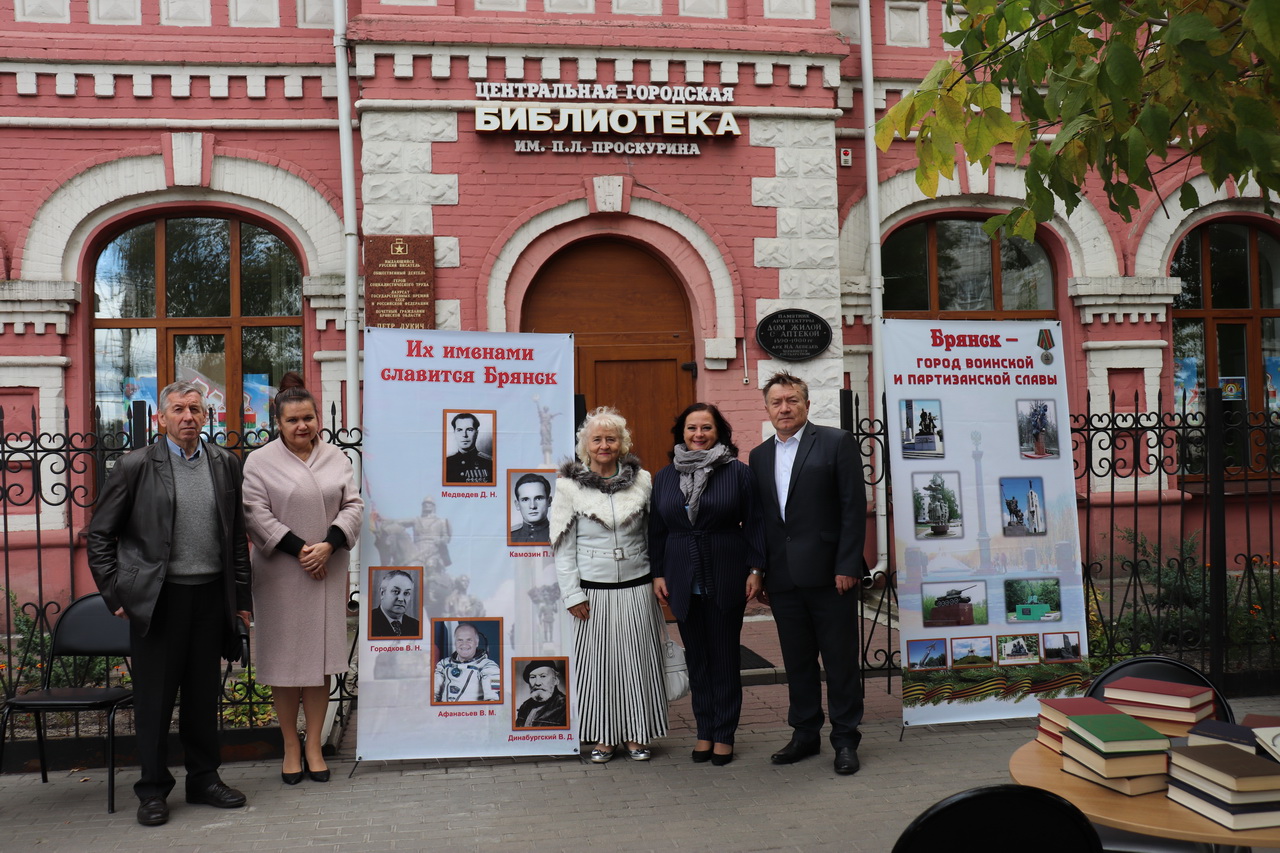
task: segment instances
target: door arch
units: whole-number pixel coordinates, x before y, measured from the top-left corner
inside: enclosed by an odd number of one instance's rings
[[[665,465],[671,446],[670,428],[673,417],[696,399],[694,334],[689,303],[682,284],[662,260],[638,244],[618,238],[593,238],[572,244],[553,255],[538,271],[525,294],[521,312],[521,332],[575,334],[575,392],[584,395],[588,410],[601,405],[614,406],[626,417],[633,434],[634,451],[651,472]]]

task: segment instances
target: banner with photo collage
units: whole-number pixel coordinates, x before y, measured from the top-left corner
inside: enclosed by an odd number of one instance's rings
[[[579,750],[568,618],[561,602],[549,540],[549,507],[554,498],[556,463],[573,455],[573,340],[571,335],[486,333],[368,328],[365,333],[363,484],[366,512],[362,546],[357,760],[575,754]]]
[[[884,325],[886,409],[893,487],[894,535],[899,603],[904,725],[1036,716],[1039,699],[1077,693],[1087,674],[1086,621],[1061,326],[1057,321],[943,321],[887,320]]]

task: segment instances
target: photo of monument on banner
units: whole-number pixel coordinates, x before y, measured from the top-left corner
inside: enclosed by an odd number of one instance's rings
[[[544,693],[545,671],[533,676],[539,687],[513,679],[512,661],[557,660],[559,673],[572,672],[572,639],[559,591],[545,521],[555,493],[554,461],[573,455],[573,349],[571,336],[370,328],[365,340],[364,490],[367,528],[361,554],[366,570],[360,595],[368,617],[358,641],[361,709],[356,721],[358,760],[576,754],[579,747],[572,726],[515,726],[520,704]],[[569,721],[577,697],[562,689]]]
[[[893,544],[899,593],[899,629],[903,660],[903,718],[906,725],[1036,716],[1040,697],[1075,694],[1088,676],[1085,613],[1073,461],[1071,456],[1061,323],[1054,321],[982,321],[890,320],[884,323],[886,409],[899,437],[889,443],[893,501]]]

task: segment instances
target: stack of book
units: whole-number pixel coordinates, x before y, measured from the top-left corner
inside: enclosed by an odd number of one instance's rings
[[[1262,828],[1280,826],[1280,767],[1277,763],[1246,752],[1228,744],[1173,747],[1170,751],[1169,786],[1167,796],[1172,800],[1233,830]]]
[[[1126,676],[1106,684],[1103,689],[1104,698],[1107,703],[1132,716],[1141,720],[1163,734],[1172,737],[1186,737],[1191,727],[1200,720],[1214,716],[1214,693],[1211,687],[1190,685],[1132,676]]]
[[[1187,744],[1193,746],[1225,743],[1251,754],[1256,754],[1258,741],[1253,728],[1212,718],[1207,718],[1195,724],[1188,733]]]
[[[1166,775],[1169,739],[1141,721],[1123,713],[1070,716],[1062,742],[1063,769],[1067,772],[1124,794],[1134,796],[1167,788]]]
[[[1041,744],[1058,753],[1062,752],[1063,733],[1067,728],[1070,716],[1124,713],[1097,699],[1089,697],[1070,697],[1041,700],[1036,739]]]

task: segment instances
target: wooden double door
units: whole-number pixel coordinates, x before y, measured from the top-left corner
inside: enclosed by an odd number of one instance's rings
[[[621,239],[603,238],[578,242],[558,252],[542,267],[528,291],[521,311],[521,332],[574,333],[575,343],[575,392],[584,396],[588,411],[603,404],[615,407],[626,417],[633,436],[633,451],[652,473],[666,465],[673,442],[670,430],[676,416],[696,399],[696,351],[690,310],[684,287],[662,260],[638,245]]]

